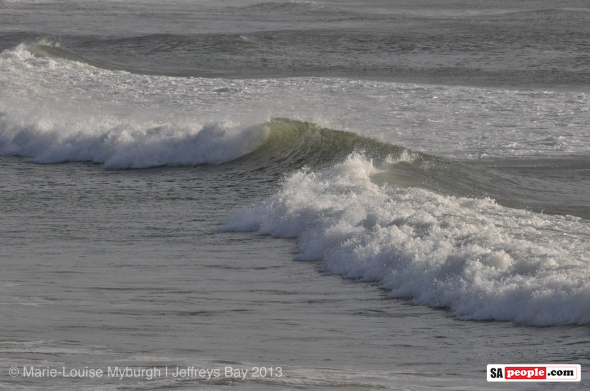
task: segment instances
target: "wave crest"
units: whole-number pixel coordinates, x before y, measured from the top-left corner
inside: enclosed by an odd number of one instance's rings
[[[203,126],[196,124],[162,124],[134,121],[125,122],[112,118],[87,118],[82,121],[74,119],[51,119],[45,118],[24,120],[16,120],[6,113],[0,112],[0,154],[26,157],[37,163],[55,163],[71,161],[88,161],[102,164],[104,168],[143,168],[167,165],[215,164],[233,160],[256,149],[266,139],[268,130],[265,126],[249,126],[245,127],[229,122],[212,123]]]
[[[385,159],[388,155],[401,153],[405,148],[380,142],[348,132],[323,128],[312,123],[280,118],[271,119],[265,123],[247,126],[225,121],[203,125],[192,123],[176,123],[158,124],[153,122],[125,121],[115,118],[87,118],[41,116],[24,119],[15,117],[5,112],[0,112],[0,154],[26,157],[37,163],[54,163],[70,161],[89,161],[102,164],[106,168],[143,168],[168,165],[218,164],[238,159],[265,167],[275,166],[281,173],[304,166],[315,167],[343,160],[353,151],[362,151],[376,158]]]
[[[294,12],[309,12],[318,10],[323,9],[323,7],[314,2],[306,1],[287,1],[283,2],[263,2],[238,8],[245,10],[256,12],[275,12],[279,13]]]

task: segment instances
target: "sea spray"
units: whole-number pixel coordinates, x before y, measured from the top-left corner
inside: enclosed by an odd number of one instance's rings
[[[204,125],[183,123],[173,124],[129,120],[124,121],[114,118],[82,118],[45,115],[22,120],[0,110],[0,154],[26,157],[37,163],[54,163],[70,161],[89,161],[102,164],[104,168],[140,168],[171,165],[217,164],[235,159],[254,150],[263,143],[267,136],[268,130],[264,125],[256,126],[242,126],[230,122],[212,123]]]
[[[256,206],[236,212],[220,229],[228,231],[255,231],[259,234],[298,239],[299,260],[321,260],[327,271],[354,279],[379,282],[380,286],[389,290],[392,297],[409,298],[413,304],[448,307],[453,315],[462,319],[508,320],[531,325],[590,324],[590,259],[586,250],[590,242],[590,226],[586,220],[570,216],[549,216],[501,206],[490,199],[460,198],[440,195],[420,188],[398,188],[392,185],[376,185],[370,177],[381,171],[363,156],[354,153],[344,162],[317,173],[302,170],[287,178],[278,193]]]

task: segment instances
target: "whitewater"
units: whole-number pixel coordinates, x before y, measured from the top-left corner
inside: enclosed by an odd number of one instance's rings
[[[81,2],[77,8],[60,1],[1,1],[0,32],[0,158],[2,202],[0,305],[7,310],[0,372],[15,364],[103,366],[112,362],[144,368],[160,365],[236,366],[283,365],[288,378],[235,381],[208,379],[196,383],[207,388],[296,388],[473,389],[488,389],[479,372],[490,362],[584,362],[590,316],[590,160],[588,73],[583,50],[589,11],[577,2],[558,8],[499,3],[480,8],[454,2],[443,7],[426,1],[393,5],[375,1],[363,8],[347,1],[214,3]],[[148,381],[69,382],[60,378],[54,389],[146,389]],[[1,378],[0,385],[16,389],[45,388],[43,380]],[[177,379],[150,379],[158,387],[194,387]],[[550,21],[556,25],[545,32],[539,25]],[[522,385],[507,389],[538,389]]]

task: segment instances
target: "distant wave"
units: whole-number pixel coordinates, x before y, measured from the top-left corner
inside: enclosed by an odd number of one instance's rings
[[[259,45],[251,39],[241,35],[233,34],[197,35],[152,34],[152,35],[101,40],[101,45],[112,50],[124,51],[128,48],[135,48],[140,47],[148,53],[166,53],[181,50],[206,54],[210,51],[223,52],[242,53],[258,49]],[[25,50],[40,58],[45,57],[73,61],[104,69],[123,71],[138,74],[164,74],[170,76],[185,76],[185,72],[181,72],[172,70],[164,71],[160,69],[153,69],[133,63],[125,63],[114,61],[108,61],[89,55],[83,55],[77,52],[53,43],[44,40],[35,44],[23,45],[19,50]]]
[[[256,206],[236,212],[220,229],[226,231],[254,231],[259,234],[298,239],[299,260],[321,260],[326,271],[362,281],[372,281],[389,290],[392,297],[409,299],[412,304],[448,308],[454,316],[463,319],[512,321],[532,325],[590,324],[590,226],[587,221],[571,216],[550,216],[500,206],[490,199],[459,198],[446,196],[422,189],[378,185],[372,179],[383,171],[362,155],[352,154],[343,162],[316,172],[302,170],[290,176],[277,194]]]
[[[312,11],[321,10],[326,8],[316,3],[308,1],[284,1],[282,2],[263,2],[251,5],[243,6],[238,8],[245,10],[257,12],[308,12]]]
[[[53,45],[46,42],[43,42],[35,45],[32,45],[29,49],[32,54],[43,57],[59,58],[88,64],[89,65],[100,68],[109,69],[109,65],[105,62],[93,60],[62,47],[58,45]]]
[[[571,17],[580,12],[590,12],[586,9],[580,8],[579,9],[573,8],[541,8],[534,10],[520,10],[506,11],[501,15],[512,15],[522,17],[552,17],[556,16]]]

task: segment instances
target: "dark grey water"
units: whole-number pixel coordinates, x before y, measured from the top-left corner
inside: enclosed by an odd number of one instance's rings
[[[387,2],[137,1],[0,1],[0,309],[0,388],[13,389],[241,389],[555,389],[556,383],[491,384],[484,380],[488,363],[573,363],[588,366],[590,246],[590,133],[588,43],[590,10],[584,2]],[[110,366],[166,370],[169,375],[89,378],[62,377],[61,369],[106,369]],[[237,378],[223,374],[225,367],[251,369],[262,366],[274,370],[274,376]],[[221,370],[220,377],[174,377],[176,367]],[[24,366],[60,370],[57,378],[23,376]],[[584,374],[582,383],[559,384],[561,389],[587,388]],[[13,365],[21,372],[13,378],[7,372]]]
[[[53,43],[59,43],[85,60],[110,69],[119,69],[148,74],[241,78],[254,77],[325,76],[380,79],[424,83],[443,83],[496,86],[581,88],[590,84],[588,45],[590,41],[590,14],[585,1],[568,1],[557,4],[551,1],[501,1],[487,2],[445,1],[409,1],[392,3],[388,1],[355,2],[351,1],[287,2],[228,1],[222,2],[80,2],[23,2],[4,2],[0,23],[2,34],[0,48],[8,49],[24,41],[37,41],[44,38]]]
[[[11,389],[57,388],[128,389],[217,387],[233,385],[241,389],[312,389],[407,388],[487,389],[483,368],[490,362],[586,362],[586,327],[530,328],[507,323],[457,321],[438,311],[389,299],[372,286],[318,274],[318,264],[292,262],[294,242],[242,233],[216,233],[217,225],[238,206],[256,201],[275,186],[264,170],[244,176],[244,171],[228,165],[117,171],[102,170],[89,164],[34,165],[15,158],[3,158],[2,249],[2,343],[2,386]],[[243,381],[161,378],[153,380],[140,379],[11,379],[4,373],[11,365],[62,368],[152,367],[211,368],[267,366],[283,368],[283,378]]]

